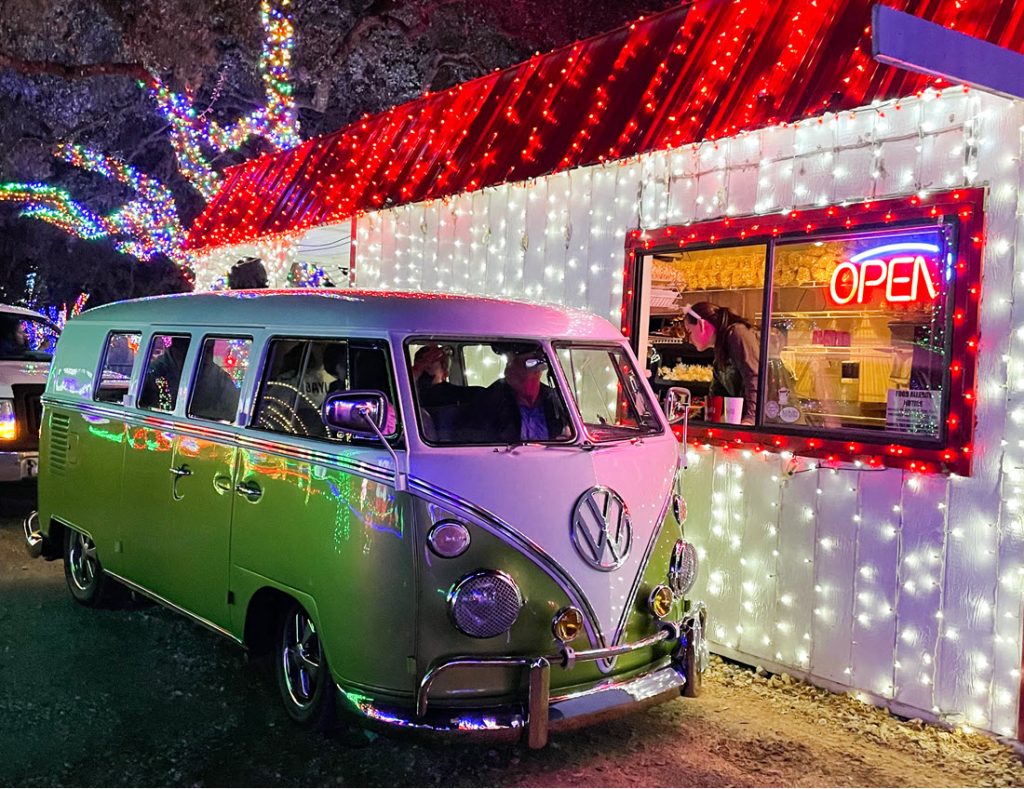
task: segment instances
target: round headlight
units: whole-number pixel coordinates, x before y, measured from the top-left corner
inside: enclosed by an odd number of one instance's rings
[[[681,596],[687,593],[692,587],[696,579],[698,568],[698,562],[697,551],[693,545],[681,539],[675,543],[670,561],[668,576],[669,585],[674,593]]]
[[[450,520],[437,523],[428,531],[427,542],[433,553],[444,558],[454,558],[462,554],[468,549],[470,542],[470,533],[466,526],[456,521]]]
[[[666,585],[662,584],[655,587],[652,591],[649,597],[649,607],[652,614],[659,619],[663,618],[669,614],[674,600],[674,595],[671,589]]]
[[[448,597],[450,615],[456,628],[467,635],[478,638],[490,638],[508,631],[515,622],[523,605],[523,598],[516,584],[508,575],[495,571],[481,571],[465,577],[454,586]]]
[[[561,609],[552,620],[552,632],[557,640],[564,643],[570,642],[578,636],[583,627],[583,616],[580,610],[572,606]]]

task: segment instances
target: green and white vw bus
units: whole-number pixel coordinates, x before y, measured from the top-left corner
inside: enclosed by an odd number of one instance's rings
[[[678,441],[622,336],[611,324],[586,312],[471,297],[343,291],[268,291],[159,297],[96,308],[69,322],[59,343],[44,398],[38,530],[27,534],[32,552],[62,559],[73,598],[92,607],[126,587],[181,612],[257,654],[270,654],[289,716],[313,728],[328,727],[337,708],[396,729],[546,742],[549,732],[697,691],[706,657],[704,607],[685,598],[697,575],[697,553],[684,539]]]

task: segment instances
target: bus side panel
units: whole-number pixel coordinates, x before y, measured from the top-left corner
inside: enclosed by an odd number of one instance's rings
[[[243,618],[255,575],[271,580],[276,587],[299,591],[315,600],[321,639],[334,676],[341,682],[401,693],[411,693],[416,678],[413,671],[415,607],[412,536],[402,502],[392,487],[348,473],[280,455],[241,450],[238,481],[257,484],[263,493],[256,502],[239,495],[235,503],[232,523],[231,584],[239,603],[235,617]],[[241,633],[245,622],[233,620],[233,630]]]
[[[91,399],[94,375],[106,333],[100,326],[69,324],[59,343],[47,386],[47,394],[61,398],[61,403],[47,405],[41,434],[38,496],[41,528],[48,534],[52,518],[92,535],[103,567],[115,572],[121,571],[122,555],[118,549],[121,533],[121,479],[127,433],[125,422],[113,415],[121,408],[105,404],[104,413],[99,413]]]

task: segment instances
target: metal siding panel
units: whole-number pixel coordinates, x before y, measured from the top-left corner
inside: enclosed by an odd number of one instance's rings
[[[899,574],[901,584],[897,601],[896,700],[923,710],[930,710],[934,707],[933,686],[935,678],[935,655],[941,628],[941,620],[936,616],[942,611],[942,558],[944,554],[945,511],[937,508],[935,504],[946,500],[948,481],[945,477],[916,475],[906,472],[900,507],[901,555]]]
[[[744,471],[739,480],[742,509],[736,512],[742,519],[739,525],[742,529],[739,561],[741,609],[744,618],[743,631],[739,639],[740,649],[756,654],[774,655],[777,632],[776,615],[778,588],[778,545],[779,539],[777,517],[780,494],[779,459],[774,455],[767,457],[755,457],[736,465]]]
[[[696,205],[698,161],[695,152],[688,147],[671,153],[673,179],[670,188],[670,213],[673,222],[682,223],[692,222],[696,215]]]
[[[530,187],[526,210],[526,222],[528,245],[524,258],[524,291],[527,297],[538,299],[544,290],[545,238],[547,226],[547,209],[548,179],[539,179]]]
[[[624,227],[616,221],[615,199],[616,191],[616,169],[600,167],[594,169],[591,206],[593,210],[587,242],[589,254],[584,261],[586,268],[586,307],[599,315],[607,316],[614,305],[617,317],[612,322],[618,319],[618,307],[621,303],[621,290],[617,297],[612,297],[612,288],[614,284],[621,288],[623,283],[624,252],[620,234]]]
[[[778,616],[780,627],[778,649],[783,655],[784,662],[802,670],[809,669],[812,644],[813,610],[815,575],[815,508],[817,504],[818,471],[805,470],[784,478],[779,515],[779,599]]]
[[[854,585],[856,523],[854,519],[858,509],[857,474],[846,471],[821,469],[818,474],[821,493],[818,497],[816,512],[815,579],[814,597],[810,598],[813,609],[811,671],[817,675],[846,685],[851,681],[852,592]]]
[[[888,698],[893,694],[896,624],[896,600],[899,557],[898,516],[892,509],[900,504],[903,474],[895,469],[860,471],[860,500],[853,596],[852,685]]]

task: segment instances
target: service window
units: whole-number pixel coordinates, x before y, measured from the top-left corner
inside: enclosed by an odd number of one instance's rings
[[[949,226],[934,226],[777,244],[775,251],[773,303],[762,411],[764,424],[853,437],[864,431],[895,442],[912,439],[939,443],[943,437],[943,416],[948,410],[946,381],[949,355],[946,306],[954,280],[946,262],[952,239]]]
[[[251,338],[217,337],[208,337],[204,340],[201,356],[195,377],[192,382],[188,413],[192,417],[228,423],[235,421],[243,381],[248,367],[252,342]]]
[[[308,437],[348,441],[352,437],[334,435],[325,425],[322,418],[322,406],[328,394],[345,391],[382,391],[393,405],[397,403],[386,344],[380,341],[344,340],[276,339],[269,343],[267,358],[252,422],[253,426],[273,432]]]
[[[627,291],[645,294],[642,304],[626,297],[624,331],[634,338],[646,329],[646,357],[651,384],[661,398],[671,386],[685,386],[692,394],[691,418],[695,439],[747,448],[770,447],[838,459],[969,473],[974,401],[983,193],[979,189],[930,197],[873,202],[795,213],[785,218],[747,217],[633,235],[627,272],[633,277]]]
[[[152,336],[138,404],[138,408],[168,412],[174,411],[190,340],[188,336],[161,334]]]
[[[132,370],[139,347],[141,335],[139,332],[114,332],[109,335],[105,346],[98,385],[93,398],[98,401],[119,404],[123,404],[127,401]]]

